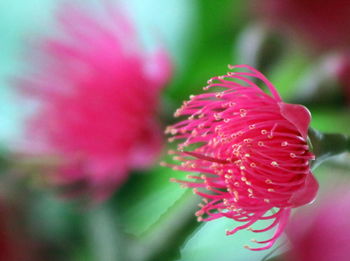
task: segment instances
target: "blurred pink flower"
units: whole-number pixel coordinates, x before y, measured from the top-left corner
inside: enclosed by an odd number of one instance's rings
[[[246,65],[228,66],[235,70],[223,76],[215,77],[210,80],[204,90],[212,90],[213,92],[191,96],[190,101],[186,101],[182,107],[176,111],[175,116],[186,116],[187,118],[167,128],[166,133],[174,135],[169,141],[180,140],[184,141],[178,145],[178,151],[168,152],[176,155],[173,159],[181,161],[181,165],[163,164],[180,170],[203,173],[200,175],[190,175],[186,177],[193,181],[173,180],[189,187],[194,188],[194,192],[203,198],[204,204],[200,204],[201,209],[196,213],[199,221],[208,221],[223,217],[229,218],[245,223],[226,233],[230,235],[242,229],[248,229],[254,232],[263,232],[278,226],[272,238],[262,241],[254,241],[264,246],[255,248],[246,247],[255,250],[263,250],[271,247],[283,231],[289,217],[291,209],[309,203],[314,199],[318,189],[318,184],[311,172],[309,162],[315,157],[309,150],[307,142],[307,134],[310,121],[310,112],[303,106],[284,103],[274,87],[260,72]],[[260,220],[271,220],[271,224],[263,229],[252,229],[251,225]],[[268,95],[255,83],[257,81],[264,83],[272,96]]]
[[[298,40],[301,38],[311,44],[313,48],[315,47],[326,52],[329,48],[334,49],[340,49],[347,48],[350,44],[350,6],[348,0],[254,0],[253,11],[256,13],[271,26],[276,28],[283,32],[288,33]]]
[[[286,231],[291,243],[291,250],[285,258],[289,261],[328,261],[332,260],[341,261],[348,261],[350,254],[350,203],[350,197],[349,188],[345,189],[339,189],[325,197],[323,202],[321,201],[319,206],[312,208],[308,211],[298,212],[294,215]]]
[[[40,109],[30,122],[30,138],[33,144],[29,149],[35,153],[46,153],[60,156],[65,162],[54,177],[56,182],[63,185],[81,185],[88,194],[96,199],[103,199],[126,180],[131,170],[147,167],[153,162],[160,151],[162,141],[160,128],[156,115],[161,90],[169,79],[171,68],[168,54],[162,48],[149,56],[137,46],[136,34],[131,24],[112,5],[104,4],[101,14],[68,4],[61,7],[58,17],[63,33],[60,37],[43,39],[38,55],[32,63],[35,70],[30,76],[20,82],[22,89],[40,100]]]

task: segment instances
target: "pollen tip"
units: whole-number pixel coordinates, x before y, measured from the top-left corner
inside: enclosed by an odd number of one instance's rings
[[[267,184],[272,184],[272,181],[270,179],[266,179],[265,182]]]
[[[279,165],[276,161],[272,161],[271,164],[273,167],[278,167]]]
[[[266,198],[264,200],[265,203],[270,203],[270,200]]]

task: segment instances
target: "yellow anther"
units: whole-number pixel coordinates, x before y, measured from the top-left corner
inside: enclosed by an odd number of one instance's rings
[[[272,161],[271,164],[272,166],[277,167],[280,165],[275,161]]]

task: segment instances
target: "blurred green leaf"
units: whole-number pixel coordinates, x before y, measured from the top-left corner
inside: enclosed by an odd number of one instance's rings
[[[28,205],[31,206],[29,210],[29,219],[38,236],[47,238],[45,240],[59,241],[65,238],[78,235],[80,230],[77,224],[81,223],[82,217],[72,202],[65,201],[57,198],[57,196],[50,192],[36,191],[31,190]]]
[[[186,190],[185,195],[173,205],[147,233],[140,238],[137,252],[142,253],[142,257],[132,259],[132,260],[155,261],[170,261],[180,257],[180,249],[184,244],[192,235],[193,233],[202,223],[197,221],[197,218],[194,213],[198,208],[198,204],[200,201],[198,196],[194,196],[190,190]]]
[[[298,86],[298,83],[305,72],[311,61],[298,49],[292,48],[281,58],[282,59],[271,68],[271,72],[268,73],[262,72],[267,75],[269,79],[274,85],[278,90],[280,94],[285,101],[290,101],[302,86]]]
[[[4,148],[0,146],[0,175],[4,174],[7,169],[11,166],[11,163],[9,158],[8,151]]]
[[[232,43],[237,37],[239,32],[245,24],[246,7],[243,0],[226,0],[220,1],[219,6],[216,1],[208,0],[197,0],[198,10],[198,21],[196,21],[197,27],[193,29],[192,42],[190,46],[189,54],[186,58],[186,62],[183,75],[172,84],[166,91],[167,96],[179,104],[191,94],[194,94],[202,91],[202,87],[206,85],[206,81],[211,77],[224,74],[227,69],[227,64],[236,62],[232,58]]]
[[[176,176],[176,171],[168,168],[161,167],[157,167],[147,173],[138,173],[132,176],[128,182],[119,192],[116,199],[118,208],[117,211],[126,232],[138,236],[145,232],[178,200],[182,197],[186,190],[180,187],[180,186],[169,181],[170,178]]]
[[[86,213],[85,218],[86,216],[85,223],[86,225],[84,230],[86,234],[85,235],[89,242],[89,251],[94,258],[93,260],[103,261],[122,260],[126,260],[125,241],[123,235],[119,230],[118,218],[113,214],[112,209],[107,202],[101,204],[90,209]]]
[[[349,126],[350,118],[350,111],[347,109],[340,110],[328,108],[323,109],[318,107],[316,108],[310,108],[311,113],[312,115],[312,119],[311,126],[316,129],[323,132],[336,132],[345,134],[350,135],[350,124]]]
[[[230,236],[226,236],[225,231],[227,229],[231,229],[242,224],[229,219],[222,218],[217,220],[206,222],[204,224],[188,241],[181,251],[181,257],[178,261],[202,261],[225,260],[236,261],[261,260],[269,251],[251,251],[244,248],[243,245],[249,245],[253,246],[254,243],[250,242],[250,239],[254,238],[258,240],[261,239],[266,239],[272,236],[272,230],[265,233],[257,234],[245,230],[237,232],[235,235]],[[263,224],[263,222],[258,222],[257,227]],[[268,223],[264,222],[265,225]]]

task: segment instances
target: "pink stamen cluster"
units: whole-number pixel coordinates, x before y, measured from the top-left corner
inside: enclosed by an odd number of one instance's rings
[[[261,250],[270,248],[282,233],[285,227],[292,208],[311,202],[315,197],[318,187],[317,183],[310,170],[310,161],[314,159],[314,155],[309,151],[307,140],[307,132],[310,120],[310,115],[307,109],[302,106],[283,103],[275,88],[261,73],[246,65],[233,66],[229,65],[229,69],[235,70],[224,75],[210,79],[204,89],[212,92],[191,96],[189,101],[184,102],[183,106],[174,113],[176,117],[183,116],[187,118],[167,128],[166,133],[173,135],[169,141],[180,140],[177,151],[168,151],[174,155],[174,160],[181,161],[181,165],[162,163],[178,170],[194,172],[202,174],[187,176],[188,180],[173,180],[193,189],[196,194],[202,197],[204,203],[200,205],[201,209],[196,213],[199,221],[208,221],[224,217],[232,219],[245,224],[228,231],[226,235],[231,235],[240,230],[247,229],[256,233],[264,232],[277,227],[272,238],[262,241],[252,241],[264,246],[255,248],[246,247],[252,250]],[[258,220],[271,220],[271,224],[264,228],[255,229],[251,228]],[[272,95],[268,95],[257,85],[257,81],[263,82]]]
[[[150,54],[141,49],[138,43],[138,34],[131,22],[109,1],[100,4],[101,13],[76,4],[65,4],[59,10],[57,19],[62,30],[62,36],[44,38],[40,43],[37,54],[31,61],[32,72],[18,83],[20,88],[40,102],[40,110],[30,119],[27,129],[31,145],[26,150],[35,154],[47,154],[57,156],[63,161],[50,177],[54,184],[64,188],[71,196],[82,195],[95,200],[103,200],[125,182],[132,170],[145,168],[151,166],[161,150],[162,140],[157,114],[161,91],[170,78],[171,66],[169,55],[161,47]]]

